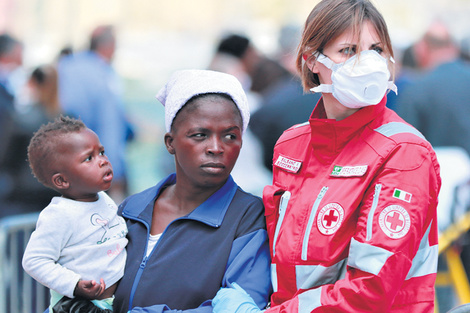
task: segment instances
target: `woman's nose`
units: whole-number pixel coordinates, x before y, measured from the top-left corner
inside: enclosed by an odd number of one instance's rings
[[[212,138],[209,142],[208,144],[207,151],[210,154],[219,154],[223,153],[224,149],[223,148],[223,144],[221,140],[217,138]]]

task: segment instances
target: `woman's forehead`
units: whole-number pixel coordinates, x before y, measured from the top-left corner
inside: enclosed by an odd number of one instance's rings
[[[225,119],[230,118],[236,123],[241,125],[242,121],[241,115],[239,109],[233,101],[223,96],[213,95],[215,96],[201,97],[193,100],[186,104],[178,113],[174,120],[173,124],[191,120],[194,122],[195,119],[212,119],[216,121],[220,118],[224,117]]]
[[[346,46],[361,45],[369,45],[372,43],[376,44],[381,42],[382,40],[379,35],[373,23],[367,20],[360,26],[360,33],[354,30],[352,26],[348,28],[333,40],[330,44]]]
[[[230,98],[215,94],[209,94],[211,95],[206,95],[197,98],[189,102],[182,108],[182,112],[186,111],[188,113],[196,111],[231,111],[239,113],[239,109],[233,100],[230,99]]]

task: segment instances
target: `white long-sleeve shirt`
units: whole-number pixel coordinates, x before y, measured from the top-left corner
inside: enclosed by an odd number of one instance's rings
[[[126,239],[127,229],[124,219],[117,215],[117,207],[113,200],[104,192],[100,192],[98,201],[92,202],[84,202],[58,197],[54,197],[49,205],[40,213],[36,228],[32,234],[23,257],[23,267],[26,272],[40,283],[65,296],[72,298],[75,287],[79,279],[99,281],[102,277],[107,286],[111,286],[123,276],[126,257],[126,247],[128,240]]]

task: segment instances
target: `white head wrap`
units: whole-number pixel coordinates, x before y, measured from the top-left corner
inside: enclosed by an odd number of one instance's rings
[[[166,131],[170,132],[172,123],[178,111],[193,97],[197,95],[209,93],[224,93],[229,95],[235,103],[240,111],[243,123],[243,133],[247,128],[250,116],[249,108],[246,95],[239,80],[231,75],[225,73],[207,70],[182,70],[176,72],[172,75],[167,83],[158,93],[156,97],[165,107],[165,121]]]

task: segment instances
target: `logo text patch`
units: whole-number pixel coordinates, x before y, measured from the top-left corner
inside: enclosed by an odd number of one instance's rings
[[[347,177],[362,176],[366,173],[368,165],[352,166],[340,166],[336,165],[333,169],[331,176],[342,177]]]
[[[281,155],[280,154],[274,164],[276,166],[293,173],[297,173],[299,170],[303,162],[290,159]]]

